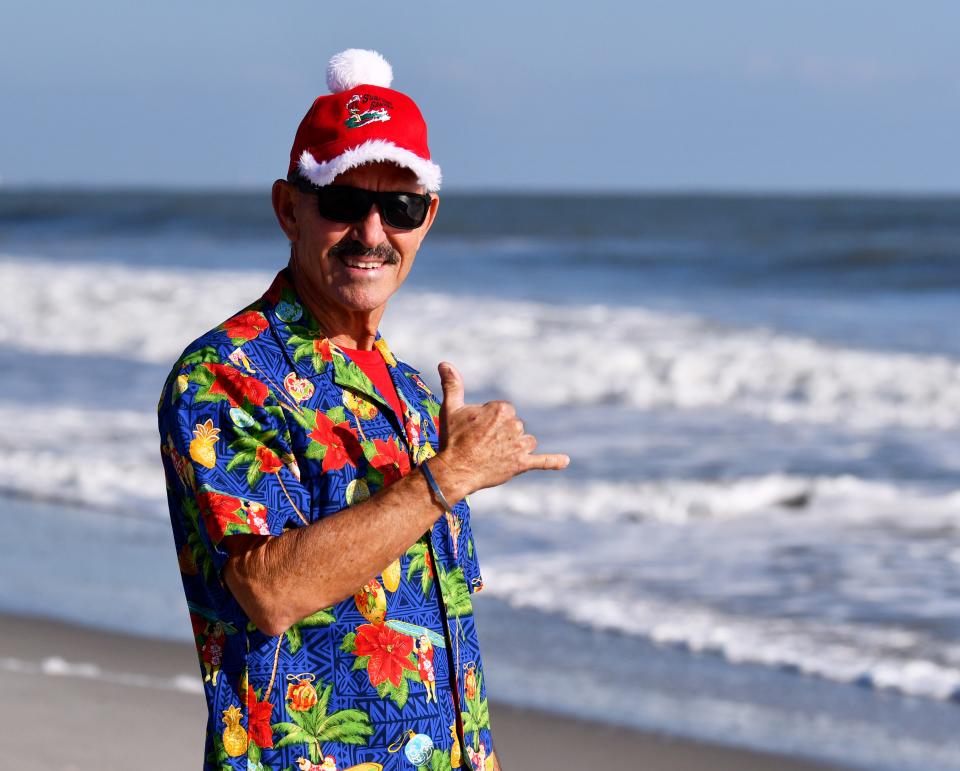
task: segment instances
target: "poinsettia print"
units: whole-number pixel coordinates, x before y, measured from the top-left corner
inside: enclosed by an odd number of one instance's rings
[[[370,683],[375,687],[388,680],[395,686],[399,686],[403,675],[403,670],[416,670],[416,664],[410,659],[413,648],[413,638],[395,631],[384,624],[365,624],[357,628],[354,653],[358,656],[370,656],[367,667]]]
[[[384,476],[384,486],[391,484],[410,472],[410,461],[409,457],[394,440],[387,440],[373,439],[376,453],[371,460],[371,464]]]
[[[325,448],[322,467],[324,471],[338,470],[349,464],[355,466],[358,459],[364,454],[356,434],[350,425],[349,420],[335,423],[323,412],[317,410],[315,418],[315,427],[309,434],[309,438]]]

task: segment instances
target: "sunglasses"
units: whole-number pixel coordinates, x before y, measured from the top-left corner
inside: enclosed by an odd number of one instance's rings
[[[372,205],[376,202],[385,223],[394,228],[404,230],[416,229],[422,225],[428,212],[431,200],[431,195],[406,192],[383,192],[342,185],[328,185],[319,187],[307,185],[297,185],[301,191],[314,194],[317,200],[318,210],[321,216],[329,220],[346,223],[353,223],[363,220],[367,215]]]

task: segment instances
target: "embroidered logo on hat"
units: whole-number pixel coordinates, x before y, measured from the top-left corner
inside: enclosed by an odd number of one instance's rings
[[[388,101],[374,95],[364,93],[362,94],[355,94],[347,101],[346,108],[350,115],[345,121],[345,125],[349,128],[357,128],[374,122],[391,120],[388,110],[393,107]]]
[[[317,186],[330,185],[340,173],[367,163],[388,161],[414,171],[421,186],[431,193],[440,189],[441,169],[431,158],[427,141],[427,125],[417,105],[409,96],[390,87],[393,75],[391,66],[378,52],[360,49],[347,49],[331,58],[327,72],[327,82],[332,94],[317,98],[301,122],[291,150],[289,172],[296,172]]]

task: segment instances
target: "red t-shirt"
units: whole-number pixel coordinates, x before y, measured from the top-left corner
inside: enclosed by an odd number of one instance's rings
[[[398,418],[399,425],[403,427],[403,409],[395,387],[388,372],[386,364],[380,352],[375,348],[371,350],[360,350],[347,348],[343,346],[339,346],[350,358],[368,377],[393,408]]]

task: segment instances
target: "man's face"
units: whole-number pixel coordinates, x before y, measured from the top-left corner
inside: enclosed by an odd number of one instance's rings
[[[405,280],[411,269],[418,249],[435,216],[439,200],[434,193],[426,221],[416,230],[400,230],[385,224],[377,204],[372,205],[364,220],[354,223],[343,223],[325,219],[318,213],[315,195],[294,190],[291,185],[292,205],[295,224],[291,232],[278,209],[281,224],[294,245],[294,269],[299,281],[306,282],[308,295],[323,305],[325,312],[336,316],[372,313],[383,308],[389,298]],[[411,171],[390,162],[365,164],[347,171],[335,178],[334,183],[379,191],[424,192]]]

